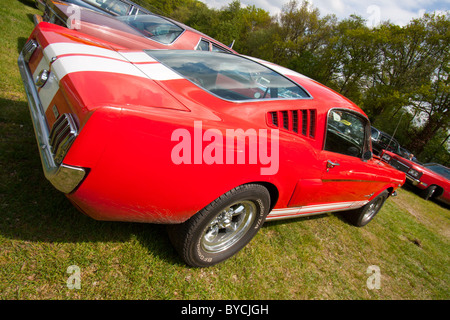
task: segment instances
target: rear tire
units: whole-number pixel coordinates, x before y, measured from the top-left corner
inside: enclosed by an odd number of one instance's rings
[[[221,196],[182,224],[168,226],[169,237],[176,250],[187,264],[194,267],[208,267],[228,259],[239,251],[250,242],[263,224],[270,208],[270,195],[266,188],[257,184],[246,184],[238,187]]]
[[[362,227],[368,224],[376,215],[380,210],[383,205],[389,194],[387,189],[380,194],[364,206],[358,209],[354,210],[344,213],[344,216],[347,221],[353,225],[358,227]]]

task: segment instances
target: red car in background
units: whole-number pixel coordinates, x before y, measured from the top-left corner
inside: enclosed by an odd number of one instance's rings
[[[129,0],[63,0],[64,2],[73,4],[93,10],[114,16],[132,15],[147,14],[151,14],[151,12],[144,8]],[[46,0],[35,0],[36,7],[44,12],[46,5]]]
[[[406,173],[407,183],[421,190],[421,195],[427,200],[431,198],[441,201],[447,204],[450,204],[450,169],[440,164],[434,163],[421,164],[417,162],[403,158],[398,155],[388,151],[384,150],[381,156],[381,159],[397,169]]]
[[[60,1],[52,0],[46,0],[46,5],[44,13],[42,17],[35,17],[36,23],[43,21],[52,23],[69,28],[87,35],[93,36],[129,49],[176,49],[225,52],[230,53],[236,53],[233,49],[202,33],[181,23],[165,17],[151,13],[138,15],[113,16],[105,14],[72,4]]]

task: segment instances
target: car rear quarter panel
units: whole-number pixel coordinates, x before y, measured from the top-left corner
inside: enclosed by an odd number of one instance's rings
[[[277,189],[279,196],[277,203],[272,205],[276,208],[287,208],[299,181],[310,181],[319,179],[327,163],[318,161],[320,151],[316,145],[322,145],[322,141],[309,140],[279,131],[279,168],[275,175],[261,176],[261,164],[214,164],[196,163],[192,154],[192,164],[175,164],[172,158],[172,151],[178,141],[172,141],[172,135],[175,130],[184,129],[190,132],[192,147],[191,152],[196,153],[194,121],[198,120],[198,113],[157,108],[130,107],[124,108],[105,107],[97,109],[92,115],[66,157],[65,164],[92,168],[88,176],[78,189],[68,196],[84,212],[97,220],[108,220],[163,223],[176,223],[184,221],[226,192],[242,184],[258,182],[270,183]],[[383,191],[389,188],[395,189],[404,182],[404,175],[386,166],[379,161],[373,160],[373,178],[378,180],[378,190],[373,190],[373,198]],[[223,115],[219,117],[205,114],[202,123],[202,134],[209,129],[221,130],[225,137],[225,131],[232,126],[245,130],[257,127],[254,123],[230,116]],[[323,128],[324,117],[320,117],[319,128]],[[320,195],[316,194],[315,202],[320,201]],[[203,142],[202,152],[208,142]],[[339,190],[329,190],[326,192],[338,192]]]
[[[83,211],[95,219],[165,223],[174,223],[184,221],[218,197],[237,186],[247,183],[261,181],[260,165],[240,164],[175,164],[172,158],[172,149],[178,142],[171,140],[172,132],[183,127],[195,135],[192,128],[193,120],[186,112],[174,110],[155,110],[144,113],[139,110],[104,108],[95,111],[72,147],[65,160],[66,164],[90,167],[90,173],[78,190],[68,196]],[[276,175],[264,177],[264,182],[269,182],[276,186],[280,194],[280,203],[287,202],[295,186],[297,173],[290,171],[292,166],[288,164],[293,159],[282,153],[293,151],[303,155],[305,161],[309,157],[312,164],[313,153],[309,149],[302,153],[301,149],[295,150],[289,148],[280,152],[280,168]],[[203,121],[203,130],[220,127],[216,121]]]

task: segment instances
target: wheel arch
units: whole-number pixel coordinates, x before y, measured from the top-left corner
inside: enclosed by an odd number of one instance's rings
[[[444,188],[438,185],[434,184],[436,187],[436,189],[432,197],[437,197],[441,196],[444,192]]]
[[[258,184],[264,186],[268,191],[270,195],[270,205],[269,212],[273,209],[278,201],[279,197],[279,191],[277,187],[273,184],[269,182],[261,181],[257,181],[253,182],[245,183],[247,184]]]

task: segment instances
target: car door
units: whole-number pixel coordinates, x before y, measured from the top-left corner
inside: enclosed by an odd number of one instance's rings
[[[355,205],[367,200],[374,194],[375,190],[380,190],[383,182],[377,177],[374,160],[367,160],[371,158],[370,145],[370,126],[368,120],[359,114],[347,109],[333,109],[328,112],[325,128],[326,132],[322,150],[317,155],[317,176],[304,176],[299,179],[294,192],[289,202],[289,207],[300,207],[315,206],[324,204],[330,209],[342,207],[343,203],[356,202]]]
[[[378,186],[377,176],[374,171],[373,164],[367,159],[371,158],[370,149],[370,128],[368,120],[360,115],[349,110],[337,109],[331,109],[328,115],[325,141],[323,150],[319,157],[323,169],[322,178],[321,202],[326,203],[334,203],[367,200],[373,195]]]

